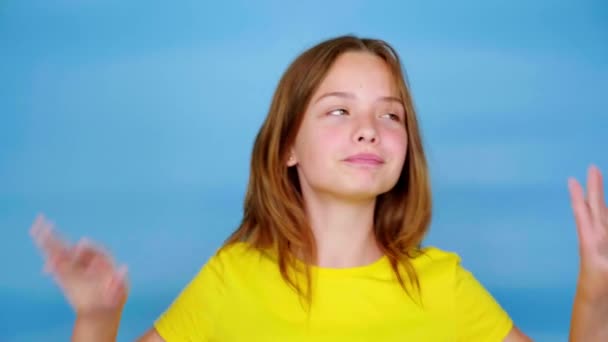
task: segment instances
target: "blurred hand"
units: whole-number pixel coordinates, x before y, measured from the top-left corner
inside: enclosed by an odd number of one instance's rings
[[[580,184],[574,179],[569,179],[569,188],[579,241],[580,265],[579,281],[578,285],[582,295],[591,300],[608,299],[608,211],[604,195],[601,172],[597,167],[591,166],[588,171],[586,195]]]
[[[77,315],[93,315],[120,312],[126,301],[128,294],[128,286],[126,276],[126,266],[116,267],[110,255],[86,239],[82,239],[76,244],[71,246],[60,238],[53,230],[53,226],[43,215],[39,215],[35,220],[31,228],[30,233],[34,241],[45,257],[45,265],[44,270],[54,278]]]

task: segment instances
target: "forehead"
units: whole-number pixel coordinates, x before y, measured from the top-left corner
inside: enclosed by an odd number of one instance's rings
[[[380,96],[398,96],[398,90],[396,84],[396,75],[393,74],[388,64],[380,57],[368,52],[345,52],[336,59],[318,88],[317,95],[329,91],[338,91],[359,92],[363,91],[376,93]]]

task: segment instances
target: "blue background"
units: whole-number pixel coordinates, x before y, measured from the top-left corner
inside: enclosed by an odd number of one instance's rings
[[[253,139],[267,111],[274,88],[287,65],[304,49],[331,36],[348,33],[385,39],[399,51],[414,94],[431,167],[436,210],[427,243],[460,253],[464,262],[504,306],[523,330],[538,341],[566,341],[578,266],[576,235],[566,185],[568,175],[582,179],[590,162],[608,172],[608,114],[608,6],[600,1],[338,1],[328,2],[232,1],[214,5],[196,1],[60,1],[1,1],[0,6],[0,227],[0,341],[67,341],[74,317],[55,284],[41,273],[42,259],[27,236],[36,212],[45,212],[71,242],[88,235],[110,249],[119,261],[129,265],[132,293],[124,314],[119,341],[130,341],[145,331],[240,220]]]

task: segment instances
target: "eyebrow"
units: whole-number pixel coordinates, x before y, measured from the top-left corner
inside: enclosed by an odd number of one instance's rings
[[[329,97],[337,97],[351,99],[355,99],[356,95],[352,93],[348,92],[335,91],[333,92],[329,92],[322,95],[316,99],[314,103],[317,103],[323,99]],[[392,96],[382,96],[377,99],[377,101],[390,102],[396,102],[402,105],[403,105],[403,103],[400,98]]]

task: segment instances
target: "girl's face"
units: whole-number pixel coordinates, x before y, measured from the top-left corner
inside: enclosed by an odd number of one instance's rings
[[[389,191],[397,182],[405,161],[407,146],[407,135],[405,127],[405,113],[394,78],[389,68],[382,59],[370,53],[348,52],[339,56],[312,97],[304,116],[288,161],[288,166],[296,166],[303,191],[355,201],[371,199],[382,193]]]

